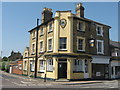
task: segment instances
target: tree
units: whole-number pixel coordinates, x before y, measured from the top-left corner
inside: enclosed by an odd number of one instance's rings
[[[2,60],[3,61],[8,61],[8,58],[7,57],[3,57]]]

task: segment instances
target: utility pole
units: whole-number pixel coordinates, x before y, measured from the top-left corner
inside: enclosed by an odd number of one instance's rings
[[[36,48],[35,61],[35,69],[34,78],[38,77],[37,76],[37,66],[38,54],[37,56],[38,52],[37,54],[38,48],[38,34],[39,26],[38,28],[39,23],[39,19],[37,19],[37,23],[36,34]]]

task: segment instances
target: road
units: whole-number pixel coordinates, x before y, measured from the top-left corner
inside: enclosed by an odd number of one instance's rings
[[[12,75],[4,72],[3,71],[1,76],[0,74],[0,79],[2,79],[2,88],[118,88],[118,80],[105,80],[89,81],[80,81],[64,82],[58,82],[47,80],[47,82],[43,82],[45,81],[43,79],[39,79],[29,78],[26,76]]]

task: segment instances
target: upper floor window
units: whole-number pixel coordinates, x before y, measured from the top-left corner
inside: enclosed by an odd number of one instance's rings
[[[40,44],[40,52],[44,51],[43,50],[43,41],[41,41]]]
[[[68,46],[66,44],[67,38],[60,38],[60,42],[59,49],[62,50],[66,50],[66,46]]]
[[[53,71],[53,60],[52,59],[48,59],[47,62],[47,71]]]
[[[74,67],[73,71],[78,71],[76,72],[83,71],[83,62],[84,61],[80,60],[75,59],[74,62]]]
[[[45,70],[45,61],[44,60],[40,60],[40,65],[39,63],[40,67],[39,65],[40,72],[44,72]]]
[[[51,51],[52,51],[52,39],[49,39],[48,42],[48,50]]]
[[[104,45],[103,40],[97,40],[97,53],[100,54],[104,54]]]
[[[33,37],[35,37],[35,33],[37,32],[33,31],[32,36]]]
[[[49,26],[49,32],[53,31],[52,30],[52,23],[50,23]]]
[[[77,30],[81,31],[85,31],[85,27],[84,22],[78,22],[77,26]]]
[[[97,35],[103,36],[103,27],[99,25],[97,25],[96,28]]]
[[[77,43],[79,44],[77,45],[78,51],[85,51],[85,39],[83,38],[78,38]]]
[[[32,44],[32,52],[35,52],[35,44]]]
[[[43,26],[40,31],[40,35],[43,35],[44,33],[44,31]]]

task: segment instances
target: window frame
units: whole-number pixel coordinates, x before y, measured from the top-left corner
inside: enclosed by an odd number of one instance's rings
[[[47,71],[53,72],[53,59],[47,59]]]
[[[60,37],[59,39],[59,50],[67,50],[67,37]],[[64,45],[62,44],[61,43],[61,39],[65,39],[66,42],[65,41]],[[60,48],[62,46],[60,45],[64,46],[66,44],[66,48]],[[63,43],[63,42],[62,41],[62,43]]]
[[[52,51],[53,50],[53,39],[54,38],[50,37],[48,39],[47,47],[47,51]],[[51,43],[51,50],[49,47],[50,45],[49,40],[52,40]]]
[[[77,24],[77,30],[79,31],[83,31],[84,33],[85,29],[85,22],[81,21],[78,21]],[[81,26],[81,22],[82,24],[82,29],[80,28]]]
[[[40,43],[40,52],[43,52],[43,40],[41,40]],[[42,49],[41,46],[41,41],[42,43]]]
[[[39,60],[39,72],[45,72],[45,60]],[[42,66],[41,64],[42,61]]]
[[[31,60],[30,63],[30,71],[33,72],[35,71],[35,60]],[[32,65],[32,66],[31,67],[31,65]]]
[[[97,40],[97,54],[104,54],[104,41],[102,40]],[[102,46],[101,47],[101,52],[98,51],[99,47],[98,46],[98,42],[100,42]]]
[[[83,67],[83,60],[78,59],[74,59],[73,64],[73,72],[84,72]]]
[[[49,25],[49,29],[48,32],[52,32],[53,30],[53,23],[51,22],[47,25]]]
[[[86,46],[85,42],[85,38],[81,37],[77,37],[77,51],[85,51],[85,46]],[[79,41],[80,39],[83,40],[82,50],[79,49]]]
[[[100,25],[96,25],[96,30],[97,36],[103,36],[103,26]],[[98,32],[98,27],[102,28],[100,30],[100,35]]]
[[[44,27],[41,27],[40,30],[40,36],[43,35],[44,35]]]

